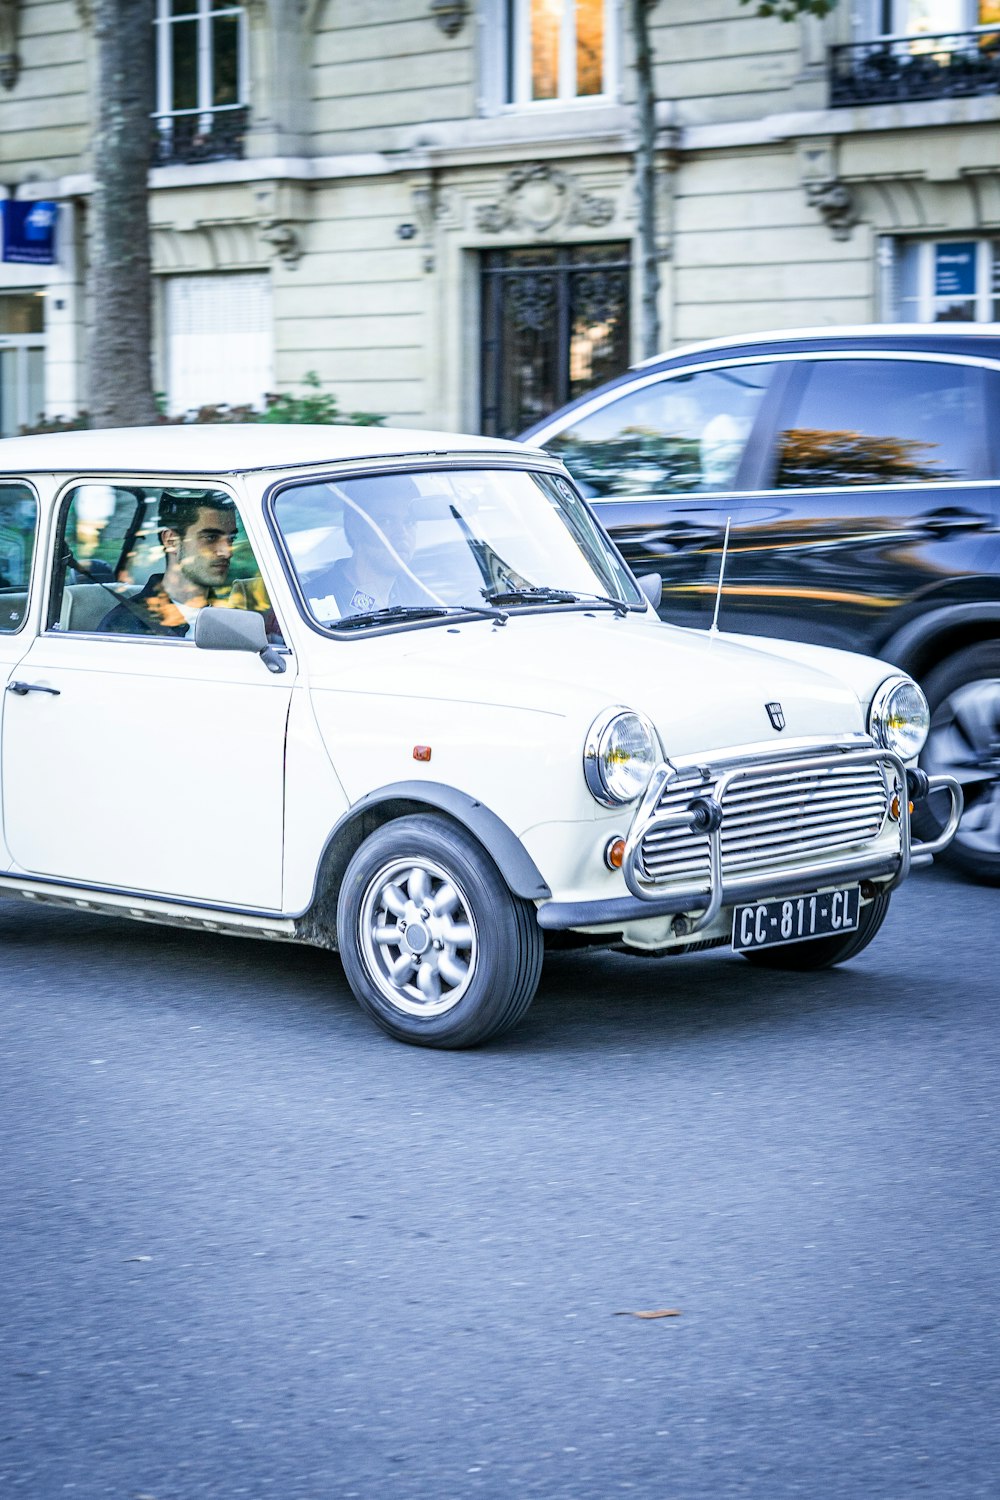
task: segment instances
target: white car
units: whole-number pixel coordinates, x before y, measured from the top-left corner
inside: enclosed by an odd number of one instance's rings
[[[438,1048],[474,1045],[518,1022],[536,992],[545,946],[591,944],[658,955],[726,944],[755,963],[812,970],[851,958],[878,932],[895,886],[948,842],[961,814],[961,790],[947,777],[934,783],[951,797],[951,817],[934,844],[911,846],[910,804],[927,794],[927,779],[913,768],[929,724],[920,688],[889,665],[848,653],[671,627],[657,618],[653,585],[633,577],[556,460],[513,443],[419,432],[259,424],[96,431],[7,440],[0,445],[0,667],[3,673],[1,890],[22,899],[338,950],[357,1001],[393,1037]]]

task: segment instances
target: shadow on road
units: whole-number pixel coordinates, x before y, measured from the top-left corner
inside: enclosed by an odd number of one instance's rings
[[[895,946],[889,926],[868,952],[841,969],[803,975],[760,971],[724,949],[693,956],[650,959],[596,950],[549,954],[535,1004],[518,1030],[484,1048],[490,1055],[599,1049],[627,1042],[651,1048],[795,1024],[814,1025],[819,1017],[825,1030],[864,1013],[883,1014],[914,1004],[914,979],[905,966],[885,963],[887,946]],[[255,1025],[272,1029],[308,1025],[324,1043],[377,1033],[353,1001],[337,955],[316,949],[106,918],[87,913],[6,903],[0,904],[0,939],[8,955],[43,952],[54,969],[85,990],[87,1005],[132,1003],[201,1014],[209,996],[215,1020],[228,1015],[235,1025],[251,1008]]]

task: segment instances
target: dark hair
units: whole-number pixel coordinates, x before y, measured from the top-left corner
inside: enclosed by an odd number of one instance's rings
[[[181,539],[197,520],[200,512],[207,509],[215,510],[229,514],[235,514],[236,508],[232,499],[224,493],[211,491],[178,493],[166,491],[161,495],[158,516],[158,532],[168,529],[177,531]]]

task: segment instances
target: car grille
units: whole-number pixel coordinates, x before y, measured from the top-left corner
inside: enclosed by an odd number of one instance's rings
[[[880,765],[828,765],[810,770],[797,769],[793,763],[777,772],[772,761],[770,770],[740,776],[724,794],[721,840],[722,869],[726,877],[755,872],[864,844],[878,837],[888,811],[888,794]],[[653,832],[641,841],[638,864],[645,880],[660,882],[709,880],[709,836],[682,828]],[[684,810],[693,797],[710,795],[713,787],[697,773],[682,773],[667,783],[657,805],[656,813]]]

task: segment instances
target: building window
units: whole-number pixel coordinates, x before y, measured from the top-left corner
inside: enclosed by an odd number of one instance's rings
[[[0,437],[16,436],[22,427],[34,425],[43,420],[45,411],[45,362],[44,301],[40,293],[9,293],[0,295]]]
[[[855,16],[855,44],[831,49],[831,103],[836,106],[995,94],[1000,86],[1000,0],[872,0],[870,7]]]
[[[615,49],[614,0],[507,0],[505,21],[507,69],[504,93],[504,103],[522,105],[606,98],[614,91]]]
[[[861,22],[867,36],[908,38],[912,40],[914,51],[920,47],[920,38],[953,36],[982,27],[996,26],[1000,21],[1000,0],[875,0],[873,20]]]
[[[888,319],[910,322],[987,322],[1000,320],[1000,239],[965,239],[930,241],[887,241],[882,265],[891,270],[885,281],[883,315]]]
[[[262,406],[264,396],[273,389],[273,341],[270,278],[266,272],[179,276],[166,278],[164,316],[167,403],[170,414],[183,414],[207,405]]]
[[[242,143],[247,121],[247,56],[246,7],[221,0],[157,0],[155,27],[157,94],[158,159],[159,163],[223,159],[242,156]]]

